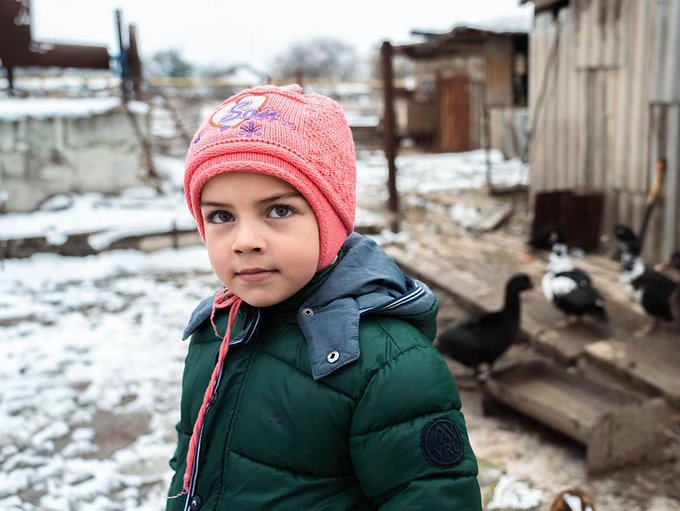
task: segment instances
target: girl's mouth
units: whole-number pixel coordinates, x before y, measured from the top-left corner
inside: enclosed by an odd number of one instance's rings
[[[264,269],[262,268],[254,268],[250,269],[245,269],[240,271],[235,274],[240,279],[245,282],[260,282],[265,280],[269,278],[275,274],[275,270]]]

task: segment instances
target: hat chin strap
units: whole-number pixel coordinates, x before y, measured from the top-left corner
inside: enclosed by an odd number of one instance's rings
[[[222,374],[222,368],[228,352],[232,327],[243,300],[226,288],[215,295],[210,319],[216,336],[220,336],[214,321],[214,316],[217,309],[230,308],[226,332],[220,345],[218,357],[205,393],[193,430],[189,444],[189,449],[187,455],[187,463],[183,481],[183,488],[185,492],[189,493],[192,481],[196,477],[193,473],[199,457],[198,447],[207,410],[212,404],[217,396],[219,384]]]

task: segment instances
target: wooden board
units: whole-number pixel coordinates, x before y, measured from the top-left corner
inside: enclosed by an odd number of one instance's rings
[[[533,360],[512,365],[493,374],[483,385],[484,399],[499,402],[532,418],[586,446],[586,461],[590,472],[597,472],[628,464],[643,459],[653,459],[659,455],[660,438],[667,421],[667,413],[664,401],[660,398],[649,398],[627,391],[605,385],[577,372],[571,372],[561,367],[551,365],[541,360]]]

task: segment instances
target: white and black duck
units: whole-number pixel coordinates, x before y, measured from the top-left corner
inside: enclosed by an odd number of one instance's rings
[[[598,290],[593,285],[591,277],[584,271],[575,267],[569,255],[567,246],[563,243],[554,243],[549,258],[548,269],[542,280],[541,286],[545,297],[550,302],[566,316],[568,320],[575,317],[580,318],[584,316],[589,316],[600,322],[608,323],[608,316],[604,304],[604,299]]]
[[[533,284],[529,276],[523,273],[519,273],[510,277],[506,283],[503,307],[499,310],[473,314],[465,319],[445,329],[439,336],[437,347],[441,353],[449,356],[460,363],[470,368],[474,369],[476,377],[480,377],[482,365],[487,364],[489,372],[495,361],[509,349],[519,330],[521,313],[520,300],[520,293],[533,288]]]
[[[641,258],[639,245],[635,242],[627,244],[621,256],[619,279],[631,300],[640,305],[647,315],[651,316],[652,322],[647,329],[640,330],[638,334],[648,333],[656,329],[661,321],[669,322],[674,321],[673,302],[677,294],[678,283],[662,273],[658,271],[648,269]]]

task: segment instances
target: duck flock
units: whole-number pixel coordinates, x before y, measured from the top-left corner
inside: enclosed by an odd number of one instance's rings
[[[574,264],[569,247],[562,230],[551,225],[527,242],[533,250],[549,250],[547,266],[538,287],[527,273],[512,274],[505,283],[503,304],[501,309],[475,313],[447,327],[439,334],[436,345],[440,352],[474,371],[476,381],[481,382],[491,375],[494,364],[509,349],[520,331],[521,309],[521,295],[530,291],[537,291],[564,316],[564,329],[576,322],[591,322],[595,325],[610,322],[604,295],[598,290],[589,274]],[[613,238],[618,246],[615,257],[619,264],[618,280],[629,299],[643,309],[650,322],[633,335],[638,337],[652,332],[662,324],[674,322],[676,327],[680,328],[680,251],[673,252],[667,260],[652,267],[647,266],[641,257],[641,240],[628,226],[618,225],[606,239]],[[592,497],[581,488],[570,488],[554,496],[549,511],[595,511],[596,507]]]
[[[527,242],[535,250],[549,250],[549,261],[538,288],[527,273],[517,273],[510,276],[505,283],[503,306],[497,310],[475,313],[445,328],[439,335],[436,345],[439,351],[474,371],[476,378],[480,380],[489,375],[495,362],[510,348],[520,329],[521,307],[520,295],[527,290],[540,290],[547,301],[564,315],[564,328],[577,321],[592,321],[596,323],[608,323],[609,317],[604,296],[597,288],[589,274],[574,264],[563,232],[557,227],[549,226]],[[638,304],[649,318],[649,323],[633,335],[640,336],[653,332],[662,323],[674,322],[680,325],[680,251],[673,252],[668,260],[653,267],[648,267],[641,258],[640,241],[631,228],[620,225],[614,228],[613,237],[619,246],[616,256],[619,262],[619,282],[632,302]]]

